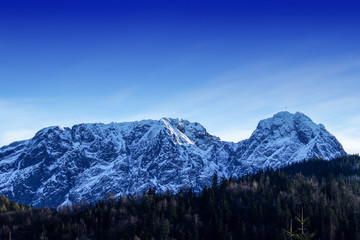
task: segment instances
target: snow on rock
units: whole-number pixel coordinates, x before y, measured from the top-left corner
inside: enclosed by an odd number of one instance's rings
[[[171,190],[178,191],[185,185],[197,191],[210,184],[213,174],[217,173],[220,177],[240,176],[268,167],[277,168],[290,163],[316,157],[330,159],[346,154],[340,143],[321,124],[317,125],[308,117],[301,113],[279,112],[271,118],[260,121],[256,129],[249,139],[236,143],[221,141],[218,137],[210,135],[202,125],[179,119],[163,118],[159,120],[147,120],[131,122],[103,124],[101,123],[76,125],[71,128],[50,127],[40,130],[32,139],[16,142],[0,148],[0,192],[13,200],[38,207],[44,206],[57,207],[84,200],[93,201],[103,198],[110,192],[116,195],[123,194],[138,193],[151,187],[161,191]]]

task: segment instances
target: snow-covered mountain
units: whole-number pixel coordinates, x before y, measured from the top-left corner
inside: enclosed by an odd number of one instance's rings
[[[235,143],[222,141],[217,137],[209,134],[203,126],[198,123],[192,123],[186,120],[165,118],[158,120],[146,120],[133,122],[102,124],[101,123],[76,125],[71,128],[51,127],[40,130],[32,139],[16,142],[0,148],[0,194],[4,194],[11,199],[19,202],[36,206],[49,206],[54,207],[82,200],[93,201],[103,198],[109,193],[120,194],[137,193],[152,187],[160,191],[172,190],[177,191],[185,185],[191,187],[196,191],[209,184],[214,173],[220,177],[239,176],[269,167],[276,168],[294,162],[315,157],[330,159],[346,154],[340,143],[321,124],[317,125],[309,118],[301,113],[279,112],[271,118],[260,121],[256,129],[249,139]]]

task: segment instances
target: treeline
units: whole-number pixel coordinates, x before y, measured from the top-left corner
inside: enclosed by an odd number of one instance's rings
[[[355,155],[334,160],[329,162],[317,160],[313,160],[286,167],[279,170],[267,170],[238,179],[219,179],[214,176],[212,185],[203,189],[200,193],[194,194],[191,189],[184,189],[176,194],[169,192],[164,194],[156,193],[152,188],[140,195],[123,196],[116,199],[110,195],[105,199],[92,204],[78,204],[71,207],[63,208],[58,211],[46,208],[36,209],[15,203],[3,197],[0,200],[0,233],[1,239],[9,239],[10,231],[12,239],[153,239],[286,239],[285,230],[290,230],[290,222],[296,216],[300,216],[302,208],[304,216],[308,218],[306,226],[308,232],[315,233],[314,239],[360,239],[360,184],[358,180],[358,170],[360,163],[360,157]],[[293,229],[297,228],[297,223],[293,220]],[[338,173],[339,168],[344,171]]]
[[[335,177],[339,177],[360,176],[360,159],[359,155],[350,155],[343,157],[337,158],[330,161],[326,161],[321,159],[311,159],[307,161],[298,162],[282,168],[281,170],[289,174],[294,175],[300,172],[305,176],[309,177],[316,176],[318,180],[331,175]]]

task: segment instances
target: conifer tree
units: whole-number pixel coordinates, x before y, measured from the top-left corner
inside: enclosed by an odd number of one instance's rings
[[[302,240],[309,240],[315,236],[315,232],[308,234],[310,233],[307,233],[305,226],[306,221],[308,221],[308,218],[304,218],[303,214],[303,210],[302,208],[301,217],[302,218],[295,217],[295,220],[300,223],[300,227],[295,231],[292,230],[292,221],[290,221],[290,231],[285,230],[286,234],[289,238],[289,239]]]

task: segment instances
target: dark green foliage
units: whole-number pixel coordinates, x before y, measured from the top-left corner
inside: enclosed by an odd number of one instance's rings
[[[329,176],[336,177],[347,176],[345,177],[354,176],[360,176],[360,159],[359,155],[350,155],[343,157],[337,158],[330,161],[327,161],[319,159],[313,159],[306,161],[305,160],[301,162],[295,163],[281,169],[281,170],[288,174],[295,175],[300,172],[305,176],[311,177],[312,176],[316,176],[320,182],[321,178],[331,177]]]
[[[301,216],[301,208],[307,218],[306,227],[309,233],[317,232],[313,239],[360,239],[360,190],[359,175],[360,157],[355,155],[329,161],[315,160],[299,163],[280,170],[267,170],[235,180],[234,178],[220,180],[214,176],[211,186],[204,188],[199,194],[194,194],[191,189],[185,188],[176,194],[169,193],[159,194],[152,189],[140,195],[124,196],[117,199],[110,194],[105,200],[87,204],[79,204],[56,211],[46,208],[36,209],[15,203],[3,197],[0,198],[0,239],[9,239],[10,230],[13,239],[143,239],[280,239],[286,239],[285,229],[290,229],[290,221],[296,216]]]

